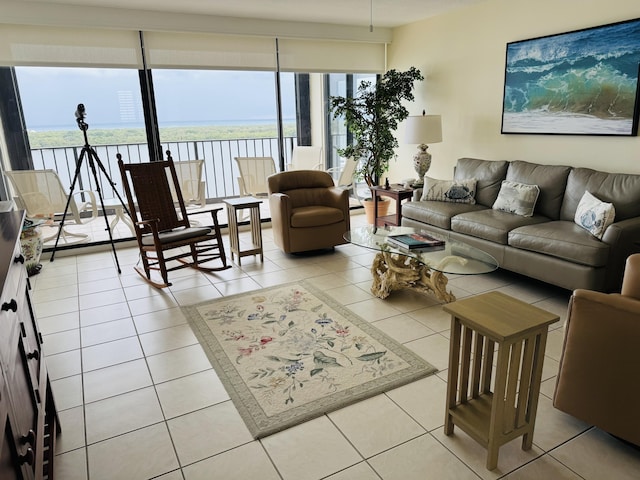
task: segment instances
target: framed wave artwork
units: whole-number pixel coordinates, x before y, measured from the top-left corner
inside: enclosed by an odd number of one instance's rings
[[[508,43],[506,47],[506,58],[502,124],[502,133],[527,134],[603,135],[636,136],[638,131],[638,85],[640,61],[640,19],[627,21],[559,34]]]

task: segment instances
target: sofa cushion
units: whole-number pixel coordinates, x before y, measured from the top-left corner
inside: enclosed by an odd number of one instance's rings
[[[462,213],[487,209],[487,207],[480,205],[465,204],[433,201],[413,201],[402,204],[402,217],[448,230],[451,230],[451,218]]]
[[[568,177],[566,190],[561,209],[561,220],[572,221],[575,216],[576,209],[585,191],[589,191],[593,195],[602,201],[612,203],[616,212],[616,222],[640,216],[640,175],[608,173],[585,168],[573,168]]]
[[[525,225],[531,225],[549,221],[549,219],[538,215],[531,217],[525,217],[491,209],[483,209],[485,210],[464,213],[456,216],[451,219],[451,230],[460,233],[469,235],[505,245],[508,243],[508,233],[515,228]]]
[[[577,208],[574,219],[575,223],[584,228],[597,238],[602,239],[605,231],[610,224],[613,223],[615,216],[615,209],[613,204],[601,201],[587,191],[586,190]]]
[[[502,183],[500,191],[497,198],[492,207],[493,209],[527,217],[532,216],[540,190],[538,186],[504,180]]]
[[[543,165],[522,161],[512,161],[509,165],[506,176],[506,180],[522,183],[536,185],[540,188],[540,193],[536,204],[535,213],[556,220],[560,218],[560,210],[563,199],[568,176],[571,168],[566,166]]]
[[[476,179],[448,180],[440,180],[429,177],[425,174],[423,192],[420,200],[425,201],[439,201],[457,203],[462,203],[475,204],[476,183]]]
[[[477,180],[476,189],[476,202],[487,207],[491,207],[497,197],[501,183],[505,178],[509,162],[505,161],[493,161],[470,158],[460,158],[457,162],[454,173],[454,179],[458,180],[470,178],[474,178]]]
[[[522,226],[512,230],[508,236],[508,244],[513,247],[553,256],[568,261],[594,267],[602,267],[606,266],[610,248],[608,244],[600,241],[583,228],[571,221],[554,221],[533,225]]]

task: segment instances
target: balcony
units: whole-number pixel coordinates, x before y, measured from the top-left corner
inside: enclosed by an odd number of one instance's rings
[[[207,140],[162,143],[163,151],[169,150],[175,162],[197,159],[203,159],[207,204],[213,206],[222,206],[222,199],[241,196],[237,179],[239,174],[234,156],[273,156],[278,169],[279,148],[277,138],[255,138],[253,139]],[[102,166],[96,165],[96,175],[105,204],[119,204],[117,196],[109,182],[109,177],[124,200],[116,154],[120,153],[126,162],[143,162],[149,159],[147,143],[92,146]],[[32,149],[32,156],[35,169],[54,169],[68,192],[84,151],[82,146],[63,147]],[[104,218],[100,216],[94,220],[78,227],[67,218],[65,226],[70,232],[89,233],[89,244],[103,244],[110,241]],[[119,209],[107,207],[107,222],[112,226],[111,231],[114,241],[122,241],[133,238],[132,230],[117,217]],[[85,152],[81,165],[74,191],[85,190],[96,190],[96,180],[91,170],[89,154]],[[289,162],[293,148],[296,143],[296,137],[284,137],[285,163]],[[261,219],[271,219],[267,202],[262,202]],[[191,217],[206,224],[210,222],[210,215],[204,214]],[[219,219],[222,226],[227,226],[226,208],[220,212]],[[45,251],[53,249],[55,240],[45,243]],[[67,248],[61,241],[57,247],[62,249]],[[47,236],[51,232],[42,232]],[[47,230],[54,228],[44,226]],[[359,204],[354,200],[354,206]]]

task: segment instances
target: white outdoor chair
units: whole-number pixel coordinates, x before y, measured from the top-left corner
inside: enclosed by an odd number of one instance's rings
[[[195,205],[202,207],[206,207],[206,184],[202,177],[204,166],[204,160],[187,160],[185,161],[174,161],[175,170],[178,178],[183,198],[186,206]],[[177,202],[176,192],[172,192],[173,195]]]
[[[327,170],[334,178],[335,185],[340,188],[354,193],[349,195],[352,196],[360,203],[360,199],[356,189],[355,172],[358,162],[351,157],[344,160],[343,164],[339,167],[334,167]],[[335,179],[338,172],[339,176]]]
[[[65,190],[59,177],[54,170],[47,169],[45,170],[22,170],[6,171],[5,175],[10,181],[16,196],[15,200],[18,207],[26,211],[26,216],[30,218],[41,218],[61,221],[69,196]],[[98,211],[95,193],[89,190],[75,190],[69,202],[69,207],[64,222],[65,228],[72,220],[72,224],[79,225],[85,224],[97,217]],[[82,243],[89,240],[89,235],[82,233],[72,233],[62,227],[60,238],[65,244]],[[92,216],[82,220],[81,213],[90,210]],[[56,233],[42,240],[46,242],[56,238],[58,234],[57,230]],[[77,203],[76,199],[83,195],[87,195],[88,200]]]
[[[238,167],[240,175],[238,179],[239,188],[241,196],[268,197],[268,192],[267,177],[276,173],[275,160],[271,157],[234,157]]]
[[[287,170],[319,170],[323,168],[322,153],[322,147],[306,146],[295,146],[293,149],[291,163],[287,166]]]

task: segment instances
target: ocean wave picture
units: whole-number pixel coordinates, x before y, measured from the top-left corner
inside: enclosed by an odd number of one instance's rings
[[[503,110],[502,133],[586,134],[591,135],[637,135],[638,80],[640,61],[640,19],[628,21],[572,32],[516,42],[507,43]]]

